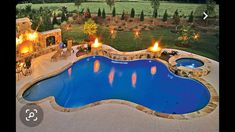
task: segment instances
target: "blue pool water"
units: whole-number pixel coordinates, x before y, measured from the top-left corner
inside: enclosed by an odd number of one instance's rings
[[[210,98],[210,94],[206,87],[199,82],[195,80],[190,79],[177,76],[171,73],[165,65],[159,61],[151,60],[123,61],[114,61],[102,56],[93,56],[84,58],[75,63],[68,69],[55,76],[39,82],[35,84],[23,93],[23,98],[29,101],[37,101],[50,96],[54,96],[56,103],[66,108],[76,108],[98,101],[110,99],[120,99],[136,103],[144,106],[158,112],[174,114],[182,114],[196,111],[202,108],[208,104]]]
[[[197,59],[191,58],[181,58],[177,60],[176,59],[176,64],[177,62],[176,66],[182,66],[190,68],[196,68],[204,65],[205,64],[201,61]]]

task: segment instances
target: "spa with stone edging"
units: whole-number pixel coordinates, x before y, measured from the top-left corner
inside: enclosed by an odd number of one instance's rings
[[[189,119],[206,115],[214,110],[217,106],[219,99],[219,97],[214,87],[203,79],[198,77],[199,76],[189,76],[189,77],[198,81],[202,83],[207,88],[210,93],[210,99],[208,104],[203,108],[197,111],[191,113],[183,114],[169,114],[157,112],[150,109],[141,105],[128,101],[121,100],[115,99],[104,100],[96,102],[77,108],[65,108],[61,106],[60,106],[55,102],[55,98],[51,96],[38,101],[31,102],[26,100],[22,97],[23,93],[31,86],[37,82],[54,76],[68,68],[74,64],[70,63],[64,67],[47,75],[46,75],[39,77],[23,86],[19,91],[17,94],[17,97],[18,101],[24,104],[32,103],[39,104],[45,101],[49,101],[54,109],[64,112],[70,112],[80,110],[88,107],[95,106],[100,104],[109,103],[113,103],[124,104],[130,106],[146,113],[160,117],[171,119]],[[106,56],[106,57],[117,60],[133,60],[154,58],[159,61],[166,65],[169,69],[170,65],[169,66],[167,62],[158,58],[154,55],[150,53],[145,50],[133,52],[121,52],[114,49],[106,45],[103,45],[102,48],[104,50],[96,52],[96,55]],[[93,55],[95,54],[86,54],[88,55],[84,55],[77,58],[77,61],[89,56]]]
[[[169,64],[169,68],[172,72],[177,74],[178,75],[185,77],[195,76],[198,77],[205,76],[209,74],[211,66],[210,67],[211,62],[207,59],[201,59],[196,56],[197,55],[187,54],[180,54],[178,55],[173,56],[168,60]],[[201,66],[193,68],[182,66],[177,66],[177,60],[181,60],[179,59],[194,59],[202,62],[204,64]]]

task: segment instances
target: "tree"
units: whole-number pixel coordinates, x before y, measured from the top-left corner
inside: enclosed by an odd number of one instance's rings
[[[213,0],[207,0],[206,4],[207,12],[208,16],[215,16],[215,10],[216,2]]]
[[[140,17],[140,21],[144,21],[144,14],[142,9]]]
[[[16,8],[16,17],[18,15],[20,11],[18,10],[20,9]]]
[[[189,16],[188,22],[191,22],[192,23],[194,19],[193,11],[191,11],[191,14]]]
[[[53,30],[51,29],[53,29],[53,25],[51,21],[51,19],[49,14],[44,14],[43,19],[42,17],[43,21],[41,25],[41,29],[40,27],[41,31]]]
[[[110,11],[113,5],[114,7],[115,1],[115,0],[106,0],[106,4],[110,7]]]
[[[102,18],[105,19],[106,17],[105,9],[103,8],[102,14]]]
[[[63,6],[61,10],[62,11],[61,22],[67,21],[68,19],[67,15],[68,11],[67,12],[67,7]]]
[[[154,9],[153,16],[155,18],[157,18],[158,14],[158,13],[157,9]]]
[[[163,22],[167,21],[168,17],[168,14],[166,9],[163,16]]]
[[[39,11],[39,13],[42,13],[43,11],[43,7],[40,6]]]
[[[135,11],[133,7],[131,10],[131,18],[134,18],[135,14]]]
[[[89,19],[85,22],[83,32],[88,35],[89,39],[93,37],[94,33],[95,35],[97,31],[97,24],[93,21],[95,20]]]
[[[177,9],[174,14],[173,17],[173,23],[177,25],[180,23],[180,17],[178,11],[178,9]]]
[[[31,12],[32,8],[31,10],[31,5],[26,5],[25,8],[25,10],[27,14]]]
[[[61,11],[65,13],[66,15],[68,12],[66,5],[65,7],[64,5],[61,9]]]
[[[124,10],[123,10],[121,18],[121,20],[124,20],[125,16],[125,14]]]
[[[112,13],[112,16],[115,17],[116,15],[116,11],[114,6]]]
[[[67,21],[68,18],[66,16],[64,12],[62,12],[61,21],[62,22]]]
[[[101,11],[99,7],[97,16],[100,17],[101,17]]]
[[[79,10],[79,6],[82,4],[83,0],[75,0],[74,5],[75,3],[75,7],[76,5]]]
[[[160,4],[160,0],[151,0],[151,5],[153,9],[153,15],[154,17],[156,12],[159,8]],[[155,16],[155,18],[156,18],[156,17]]]
[[[53,25],[58,24],[59,24],[57,20],[56,14],[54,12],[52,23]]]

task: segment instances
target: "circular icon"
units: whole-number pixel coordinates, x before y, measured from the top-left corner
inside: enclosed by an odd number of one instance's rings
[[[21,109],[20,114],[20,118],[23,124],[30,127],[34,127],[40,124],[43,119],[43,111],[41,107],[35,104],[28,104],[24,106]]]

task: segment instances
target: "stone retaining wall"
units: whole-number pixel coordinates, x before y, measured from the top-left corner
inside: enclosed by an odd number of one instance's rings
[[[105,45],[103,45],[102,48],[96,49],[98,50],[94,50],[90,53],[93,55],[96,55],[105,56],[111,59],[121,61],[135,60],[144,59],[154,59],[160,57],[161,52],[154,53],[147,50],[143,50],[130,52],[121,52],[114,49],[109,46]]]

